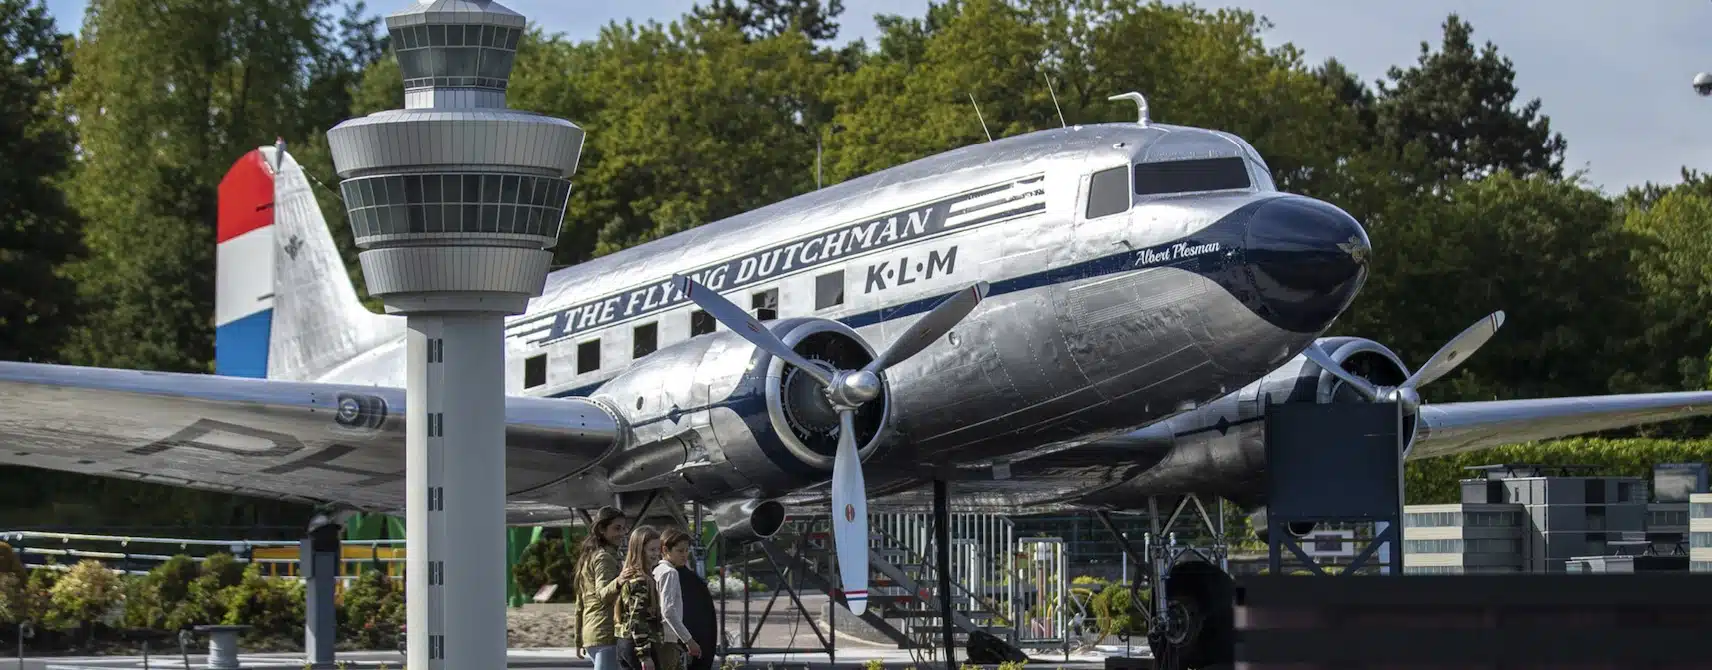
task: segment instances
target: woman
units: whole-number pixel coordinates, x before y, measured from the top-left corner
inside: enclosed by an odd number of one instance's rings
[[[610,615],[617,600],[620,570],[619,545],[627,530],[622,514],[614,508],[602,507],[596,514],[587,537],[581,542],[576,572],[576,595],[578,603],[578,647],[587,649],[593,660],[594,670],[620,670],[616,656],[614,623]]]
[[[663,643],[657,653],[661,661],[661,670],[684,670],[688,664],[684,662],[690,657],[699,657],[704,653],[684,622],[684,594],[677,568],[687,567],[690,553],[690,535],[677,528],[671,528],[664,533],[661,540],[662,558],[654,568],[653,575],[660,599],[660,608],[663,625]]]
[[[639,526],[631,535],[623,569],[619,576],[618,596],[614,613],[619,665],[627,670],[660,670],[657,648],[661,641],[661,620],[657,591],[648,572],[648,566],[659,560],[659,532],[650,526]]]

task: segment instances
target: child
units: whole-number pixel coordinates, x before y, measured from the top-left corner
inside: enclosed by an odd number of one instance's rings
[[[646,567],[660,559],[659,531],[647,526],[640,526],[631,535],[623,569],[618,578],[619,591],[614,613],[619,665],[627,670],[660,670],[658,647],[661,643],[661,618],[657,592]]]
[[[662,535],[662,560],[654,567],[653,576],[659,593],[664,642],[657,651],[661,664],[661,670],[683,670],[688,666],[688,657],[700,657],[703,652],[684,623],[683,593],[680,582],[678,568],[687,566],[689,558],[690,537],[680,529],[670,528]],[[688,656],[683,655],[686,647]]]

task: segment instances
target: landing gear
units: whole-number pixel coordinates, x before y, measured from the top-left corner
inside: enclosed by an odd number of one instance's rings
[[[1165,581],[1167,595],[1162,614],[1155,614],[1157,624],[1149,628],[1148,643],[1159,668],[1208,668],[1231,664],[1234,660],[1234,629],[1233,584],[1230,576],[1218,567],[1199,560],[1189,559],[1178,565]]]
[[[1139,558],[1103,512],[1096,515],[1144,571],[1144,577],[1131,585],[1132,601],[1147,623],[1148,641],[1157,669],[1170,670],[1227,666],[1234,662],[1234,585],[1226,570],[1228,551],[1224,529],[1224,502],[1219,499],[1212,514],[1196,495],[1165,500],[1175,504],[1169,518],[1161,520],[1161,498],[1148,499],[1151,530],[1144,539],[1142,554]],[[1211,540],[1205,548],[1179,544],[1173,529],[1187,511],[1201,523],[1195,524]]]

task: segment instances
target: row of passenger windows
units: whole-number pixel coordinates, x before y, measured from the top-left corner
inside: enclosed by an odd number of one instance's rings
[[[1132,204],[1132,195],[1142,196],[1213,191],[1250,188],[1252,184],[1246,161],[1241,157],[1224,157],[1219,158],[1140,163],[1133,166],[1126,165],[1099,171],[1092,175],[1085,217],[1091,219],[1128,211]]]
[[[843,269],[815,276],[814,312],[842,306],[845,302],[845,275]],[[639,359],[655,352],[660,346],[659,321],[652,321],[632,327],[631,361]],[[762,322],[780,319],[779,288],[767,288],[750,292],[750,313]],[[597,338],[577,343],[574,374],[579,376],[597,372],[602,369],[602,339]],[[547,354],[537,354],[526,359],[524,369],[524,389],[531,389],[546,385],[548,380]],[[717,321],[704,310],[694,309],[689,313],[689,338],[714,332],[717,328]]]

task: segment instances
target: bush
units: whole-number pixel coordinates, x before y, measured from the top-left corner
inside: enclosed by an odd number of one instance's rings
[[[243,581],[245,567],[229,554],[218,553],[209,556],[202,562],[198,576],[189,583],[184,598],[171,608],[165,622],[165,628],[175,630],[201,625],[210,625],[224,622],[228,607],[221,593],[226,589],[237,586]]]
[[[405,620],[404,594],[383,571],[367,569],[344,589],[338,613],[340,637],[352,641],[361,648],[375,649],[386,648],[396,643],[397,632]]]
[[[134,581],[127,595],[124,622],[129,627],[151,629],[169,629],[168,621],[174,611],[189,595],[192,582],[198,577],[199,568],[190,556],[180,554],[160,564],[140,579]]]
[[[1146,632],[1145,620],[1137,609],[1127,584],[1111,584],[1092,599],[1090,608],[1095,616],[1102,636],[1119,635],[1138,635]]]
[[[303,583],[288,579],[271,579],[261,575],[259,564],[250,564],[242,574],[242,580],[238,585],[224,589],[220,594],[225,610],[221,623],[228,625],[248,625],[252,627],[248,634],[252,637],[292,636],[301,634],[305,621],[305,596]]]
[[[124,590],[120,578],[100,561],[84,560],[75,565],[56,581],[49,592],[49,606],[43,623],[51,629],[66,630],[80,627],[87,628],[97,622],[107,623],[112,612],[123,604]]]
[[[0,542],[0,574],[5,574],[13,576],[17,582],[22,583],[28,580],[28,571],[17,554],[11,546],[4,542]]]
[[[560,538],[544,538],[529,545],[513,568],[513,576],[525,598],[530,598],[540,589],[549,583],[559,585],[547,602],[558,603],[568,603],[574,600],[575,555]]]

